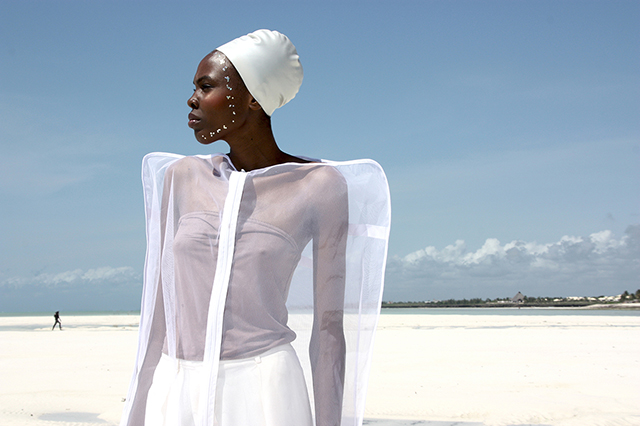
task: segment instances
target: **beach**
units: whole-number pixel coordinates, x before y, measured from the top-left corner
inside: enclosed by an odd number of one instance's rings
[[[424,425],[435,426],[550,425],[557,426],[607,426],[640,425],[640,315],[619,315],[614,312],[595,315],[568,313],[541,314],[537,312],[453,311],[442,313],[405,310],[399,312],[386,312],[381,316],[376,337],[365,414],[365,424],[376,426]],[[137,339],[138,315],[65,315],[61,313],[63,331],[51,331],[53,316],[0,316],[0,426],[109,426],[118,425],[132,372]]]

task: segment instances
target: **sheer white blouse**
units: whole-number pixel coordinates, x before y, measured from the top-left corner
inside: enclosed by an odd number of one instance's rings
[[[369,160],[348,162],[288,163],[248,172],[237,171],[225,155],[186,157],[156,152],[145,157],[143,168],[148,245],[145,270],[138,356],[121,425],[143,425],[146,397],[158,361],[162,353],[174,358],[202,362],[203,373],[210,377],[206,389],[208,411],[201,420],[202,426],[212,424],[218,360],[253,357],[282,344],[293,343],[306,373],[317,425],[361,424],[373,333],[379,314],[390,217],[388,186],[379,164]]]

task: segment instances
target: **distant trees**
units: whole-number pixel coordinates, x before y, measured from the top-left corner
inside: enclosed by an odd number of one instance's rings
[[[628,291],[624,291],[621,296],[621,301],[630,300],[636,300],[640,299],[640,289],[639,289],[634,293],[629,293]]]
[[[541,306],[539,307],[552,306],[560,307],[585,306],[595,304],[612,304],[631,301],[640,301],[640,288],[633,293],[626,291],[619,296],[577,297],[537,297],[523,296],[523,303],[515,303],[512,298],[480,299],[482,298],[460,299],[452,299],[436,301],[400,302],[382,302],[382,307],[487,307],[530,306]]]

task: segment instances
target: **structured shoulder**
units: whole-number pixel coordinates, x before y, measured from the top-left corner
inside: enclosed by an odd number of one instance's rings
[[[334,167],[324,164],[313,166],[305,178],[306,184],[305,186],[309,204],[322,217],[335,215],[342,211],[346,208],[348,201],[348,186],[344,177],[340,171]]]
[[[315,185],[320,189],[339,191],[342,189],[346,190],[347,184],[345,179],[341,172],[336,168],[330,165],[319,164],[312,167],[307,176],[311,184]]]
[[[202,173],[209,173],[211,170],[211,164],[206,159],[192,156],[186,156],[172,163],[167,169],[166,178],[179,181],[190,180]]]
[[[191,156],[186,156],[174,162],[169,166],[168,171],[175,174],[183,173],[191,171],[195,169],[201,169],[204,167],[210,168],[207,161],[203,158]]]

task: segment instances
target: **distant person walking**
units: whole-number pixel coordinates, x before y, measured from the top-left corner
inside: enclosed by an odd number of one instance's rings
[[[61,331],[61,324],[60,320],[59,311],[56,311],[54,315],[55,322],[52,328],[52,332],[54,330],[56,325],[58,325]]]

